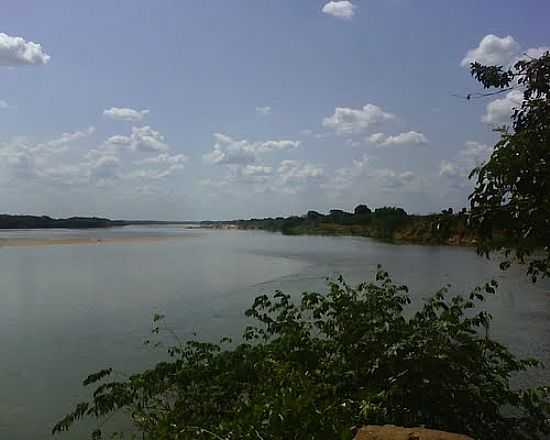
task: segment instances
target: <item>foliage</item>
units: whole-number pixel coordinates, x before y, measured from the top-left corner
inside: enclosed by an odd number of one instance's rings
[[[98,386],[91,401],[79,404],[73,412],[55,426],[54,432],[66,431],[80,418],[95,417],[101,420],[120,409],[127,411],[135,427],[151,440],[194,439],[351,439],[354,429],[365,423],[391,423],[403,425],[421,425],[469,434],[480,440],[537,439],[550,432],[547,420],[550,414],[548,389],[511,390],[510,376],[539,364],[533,360],[518,360],[503,346],[487,337],[491,316],[478,308],[485,295],[495,293],[496,282],[492,282],[466,296],[447,297],[446,287],[413,311],[407,287],[395,285],[387,273],[379,270],[375,281],[351,287],[341,278],[330,282],[327,294],[303,293],[298,303],[293,302],[290,296],[279,291],[272,296],[258,296],[246,314],[255,324],[245,328],[242,343],[234,346],[226,341],[219,344],[191,341],[168,348],[171,359],[121,382],[107,382]],[[102,382],[112,371],[104,370],[86,379],[85,384]],[[94,435],[98,440],[102,433],[98,429]]]
[[[471,65],[472,75],[485,87],[506,90],[517,88],[523,91],[523,100],[520,107],[515,110],[511,118],[511,127],[498,128],[501,136],[489,160],[471,173],[476,179],[476,186],[470,197],[472,210],[471,223],[477,230],[481,238],[479,252],[487,255],[494,250],[504,250],[507,257],[513,256],[521,262],[528,262],[528,273],[535,282],[537,277],[550,275],[550,53],[546,52],[541,58],[528,58],[520,60],[511,69],[505,69],[501,66],[483,66],[476,62]],[[508,260],[503,263],[503,268],[511,264]]]
[[[241,229],[260,229],[270,231],[278,231],[288,235],[307,234],[346,235],[357,235],[392,241],[402,241],[419,243],[442,244],[471,244],[475,238],[473,232],[467,228],[464,213],[453,214],[452,209],[444,210],[441,214],[419,215],[409,215],[404,209],[396,207],[386,207],[378,208],[373,211],[365,205],[358,205],[352,213],[341,210],[333,209],[329,214],[325,215],[316,211],[308,211],[304,216],[298,216],[242,220],[234,222]]]
[[[354,212],[355,215],[370,215],[372,212],[370,208],[368,208],[368,206],[364,204],[360,204],[355,207]]]

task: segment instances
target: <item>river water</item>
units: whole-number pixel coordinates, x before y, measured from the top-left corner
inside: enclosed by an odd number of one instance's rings
[[[196,332],[199,338],[212,340],[224,335],[237,336],[244,321],[243,311],[257,295],[279,289],[292,293],[325,289],[326,277],[342,274],[352,283],[371,279],[379,263],[399,282],[408,284],[413,297],[420,300],[446,284],[452,284],[453,292],[462,293],[493,278],[500,283],[498,294],[487,301],[487,308],[495,317],[491,335],[505,343],[518,355],[540,358],[550,367],[550,283],[546,281],[531,285],[518,267],[502,273],[496,263],[477,256],[473,250],[455,247],[394,245],[361,238],[305,236],[287,236],[257,231],[192,230],[180,227],[157,226],[78,231],[0,231],[0,439],[19,440],[47,440],[51,426],[78,402],[89,395],[80,383],[86,375],[104,367],[114,367],[117,371],[133,372],[153,364],[160,354],[142,344],[151,331],[151,318],[154,313],[165,313],[168,324],[184,339]],[[534,371],[519,379],[527,385],[550,383],[550,369]],[[83,439],[83,426],[60,439]],[[18,240],[27,240],[24,246],[18,246]],[[43,240],[51,240],[51,245],[43,246]]]

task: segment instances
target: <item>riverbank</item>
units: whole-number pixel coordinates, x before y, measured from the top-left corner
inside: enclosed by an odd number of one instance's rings
[[[59,238],[55,237],[47,238],[26,238],[22,237],[12,238],[0,238],[0,248],[9,247],[30,247],[45,246],[68,245],[97,245],[121,243],[149,243],[185,239],[197,236],[197,234],[170,234],[172,235],[130,236],[108,236],[94,237],[90,236],[82,237],[67,237]]]
[[[231,222],[212,222],[203,226],[221,229],[262,230],[282,233],[286,235],[317,235],[362,236],[390,242],[435,245],[464,246],[476,246],[478,242],[477,234],[467,226],[466,212],[455,214],[450,210],[446,210],[439,214],[421,215],[410,215],[400,208],[380,208],[373,211],[360,205],[353,213],[337,210],[331,210],[329,214],[325,215],[310,210],[305,216],[298,216],[242,220],[238,220]]]

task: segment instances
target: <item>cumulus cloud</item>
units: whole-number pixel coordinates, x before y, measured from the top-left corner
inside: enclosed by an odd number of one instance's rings
[[[13,177],[28,180],[32,178],[36,175],[37,165],[37,158],[32,155],[28,150],[13,148],[4,148],[2,152],[0,149],[0,156],[3,160],[3,164],[13,176]]]
[[[473,162],[473,165],[476,166],[480,164],[486,160],[490,155],[493,149],[489,146],[487,144],[483,144],[476,141],[466,141],[465,144],[464,149],[460,151],[459,156],[461,156],[465,161],[469,161]]]
[[[482,117],[482,122],[492,125],[498,126],[501,125],[509,124],[512,114],[514,109],[520,107],[523,100],[523,92],[516,90],[512,90],[506,94],[504,98],[499,98],[492,101],[487,105],[486,112]]]
[[[278,173],[284,183],[298,183],[313,179],[318,179],[324,176],[324,169],[317,165],[303,161],[293,160],[282,160],[277,170]]]
[[[172,155],[165,153],[160,154],[160,155],[144,159],[136,162],[139,164],[152,164],[156,165],[163,164],[182,164],[188,161],[187,155],[181,154]]]
[[[428,140],[425,135],[419,132],[413,131],[407,131],[394,136],[386,136],[382,133],[376,133],[368,137],[368,141],[372,143],[377,144],[381,146],[398,145],[423,145],[428,143]]]
[[[58,137],[41,143],[37,143],[25,138],[18,138],[6,143],[0,143],[0,166],[13,178],[17,178],[24,179],[25,183],[29,183],[38,180],[43,180],[54,181],[64,172],[69,172],[67,166],[65,171],[61,170],[60,159],[59,154],[67,150],[69,145],[77,141],[94,133],[94,127],[89,127],[88,129],[63,133]]]
[[[0,100],[0,109],[8,109],[9,107],[8,103],[4,100]]]
[[[130,172],[123,177],[132,179],[151,180],[159,180],[164,179],[174,174],[175,172],[184,168],[183,164],[173,164],[166,167],[161,168],[149,169],[141,169]]]
[[[259,106],[261,107],[256,107],[256,112],[261,115],[266,116],[270,114],[272,110],[270,106]]]
[[[512,36],[501,37],[491,34],[484,36],[477,47],[468,51],[461,62],[462,67],[468,67],[471,63],[476,61],[484,65],[506,65],[512,62],[517,56],[520,50],[520,46]]]
[[[153,153],[157,152],[165,152],[169,150],[170,146],[166,144],[164,136],[157,131],[148,126],[142,127],[132,127],[130,136],[116,135],[107,139],[106,144],[116,148],[123,148],[125,147],[135,152]]]
[[[135,151],[148,152],[161,152],[169,150],[170,147],[164,142],[165,138],[158,131],[154,130],[148,126],[142,127],[132,127],[131,141],[131,146]]]
[[[188,161],[188,157],[183,154],[178,154],[172,155],[165,153],[163,153],[156,156],[137,161],[136,164],[141,165],[148,165],[150,168],[137,170],[128,174],[127,177],[132,178],[159,180],[170,176],[176,172],[176,171],[184,169],[184,164]]]
[[[492,152],[492,148],[485,144],[480,143],[476,141],[467,141],[464,145],[452,160],[445,160],[441,161],[440,166],[439,175],[444,178],[449,182],[451,187],[458,189],[463,189],[469,186],[468,176],[473,169],[486,161]]]
[[[478,48],[470,49],[460,64],[465,67],[469,67],[470,63],[476,61],[485,65],[499,65],[510,66],[521,60],[527,60],[540,57],[545,53],[549,51],[550,47],[545,46],[529,48],[522,51],[520,45],[512,36],[500,37],[490,34],[484,37],[480,42]]]
[[[117,178],[120,164],[120,159],[113,155],[106,155],[100,157],[92,164],[91,169],[91,175],[92,179],[97,180],[109,180]]]
[[[339,193],[348,189],[354,184],[355,180],[364,174],[367,169],[369,161],[369,157],[365,154],[359,159],[352,160],[352,165],[349,167],[344,167],[336,169],[333,175],[324,183],[320,186],[323,188],[336,193]]]
[[[172,175],[183,168],[188,158],[183,154],[169,154],[164,150],[168,147],[159,133],[147,127],[135,128],[130,136],[114,136],[96,148],[85,149],[77,144],[86,137],[92,135],[95,131],[94,126],[87,129],[63,133],[56,138],[38,143],[25,138],[17,138],[7,143],[0,143],[0,176],[11,180],[18,179],[23,183],[45,187],[49,185],[79,187],[101,187],[117,183],[121,185],[139,178],[140,184],[147,184],[147,181],[156,182]],[[132,160],[130,155],[143,153],[156,153],[141,160]],[[63,154],[70,146],[70,154]]]
[[[0,66],[7,66],[30,65],[45,64],[50,60],[50,56],[44,52],[40,44],[31,41],[27,41],[20,37],[16,37],[10,36],[4,33],[0,33]]]
[[[134,122],[138,122],[143,120],[148,113],[150,113],[150,110],[136,110],[129,108],[124,108],[112,107],[112,108],[104,110],[103,115],[111,119],[116,120]]]
[[[396,172],[390,169],[379,169],[372,172],[369,177],[374,178],[382,189],[386,189],[391,190],[402,188],[410,184],[415,180],[416,176],[412,171]]]
[[[266,176],[271,174],[272,172],[272,167],[263,165],[247,165],[241,168],[241,170],[242,174],[248,176]]]
[[[550,47],[546,46],[542,46],[544,47],[531,48],[527,49],[526,54],[526,58],[530,59],[535,58],[539,58],[546,53],[550,51]]]
[[[326,14],[340,19],[347,20],[351,20],[355,13],[356,7],[351,1],[345,0],[339,1],[330,1],[322,7],[322,12]]]
[[[237,140],[220,133],[215,133],[214,135],[216,142],[211,152],[204,155],[203,158],[207,163],[215,164],[236,165],[245,165],[250,164],[256,161],[259,155],[276,151],[283,151],[296,148],[300,145],[300,141],[288,140],[271,140],[260,142],[250,142],[247,140]]]
[[[411,171],[407,170],[401,172],[386,168],[373,168],[367,155],[363,155],[360,159],[353,160],[351,166],[337,169],[321,186],[331,194],[339,197],[343,194],[355,189],[363,187],[367,187],[375,191],[376,189],[387,191],[399,190],[401,191],[414,185],[418,177]]]
[[[260,185],[268,184],[273,178],[273,169],[271,166],[263,165],[258,165],[248,164],[248,165],[233,167],[228,177],[228,181],[232,183],[253,184],[262,184]]]
[[[440,164],[440,170],[439,172],[440,176],[451,178],[460,177],[466,177],[462,175],[462,171],[460,170],[456,164],[446,160],[442,160]]]
[[[73,132],[68,132],[62,133],[59,137],[44,143],[40,143],[33,147],[32,151],[46,150],[53,153],[65,151],[68,145],[69,144],[78,140],[92,135],[95,131],[95,127],[91,126],[86,129],[82,130],[78,130]]]
[[[368,142],[376,144],[382,143],[386,137],[384,134],[385,133],[378,132],[371,135],[367,138]]]
[[[323,119],[322,125],[326,128],[334,129],[338,135],[347,135],[359,133],[370,127],[375,126],[385,121],[394,119],[395,115],[384,111],[379,106],[372,104],[367,104],[361,109],[355,109],[343,107],[337,107],[332,115]]]

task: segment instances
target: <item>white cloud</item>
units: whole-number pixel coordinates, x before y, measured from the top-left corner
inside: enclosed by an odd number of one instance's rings
[[[423,145],[428,143],[428,140],[425,135],[419,132],[413,131],[407,131],[399,134],[395,136],[386,136],[382,133],[376,133],[368,137],[369,142],[377,144],[381,146],[398,145]]]
[[[83,130],[64,133],[54,139],[37,143],[25,138],[18,138],[6,143],[0,143],[0,176],[12,181],[19,179],[21,183],[32,184],[44,187],[61,185],[81,188],[102,187],[116,183],[122,185],[132,179],[155,181],[165,178],[184,168],[187,157],[183,154],[169,154],[164,151],[168,146],[163,142],[164,138],[157,132],[148,127],[134,128],[130,136],[113,136],[105,143],[93,149],[86,149],[78,145],[81,140],[95,132],[94,126]],[[128,153],[143,153],[141,152],[156,153],[156,155],[140,160],[132,160]],[[68,150],[67,146],[71,146],[70,154],[61,154]],[[121,152],[127,153],[122,157]]]
[[[89,167],[86,167],[84,164],[79,163],[75,164],[66,164],[56,165],[52,167],[46,168],[40,172],[40,177],[48,182],[60,185],[68,185],[72,186],[79,185],[87,185],[90,181],[90,176]]]
[[[480,143],[476,141],[466,141],[464,146],[456,155],[452,161],[446,160],[441,161],[439,175],[447,180],[453,188],[462,190],[469,187],[469,182],[468,177],[471,171],[476,167],[480,165],[488,159],[492,151],[491,147],[485,144]]]
[[[141,160],[135,163],[142,164],[182,164],[188,161],[188,157],[186,155],[182,154],[171,155],[166,153],[163,153],[159,155]]]
[[[486,160],[490,155],[493,149],[486,144],[482,144],[476,141],[465,141],[465,148],[458,154],[466,161],[471,161],[476,166],[480,164]]]
[[[336,107],[334,114],[329,117],[324,118],[322,124],[324,127],[334,129],[338,134],[347,135],[361,132],[370,127],[395,118],[395,115],[384,111],[378,106],[371,104],[367,104],[361,109],[356,109],[341,107]]]
[[[22,65],[45,64],[50,60],[50,56],[45,53],[40,44],[30,41],[26,42],[23,38],[10,36],[4,33],[0,33],[0,66],[13,66]]]
[[[135,122],[142,121],[145,117],[151,111],[147,110],[140,110],[140,111],[128,108],[122,108],[112,107],[112,108],[104,110],[103,115],[111,119],[124,121]]]
[[[73,132],[67,132],[63,133],[57,138],[46,142],[38,144],[32,148],[32,151],[46,150],[53,153],[58,153],[66,150],[68,144],[83,138],[90,136],[95,132],[95,128],[91,126],[86,129]]]
[[[328,180],[328,182],[322,184],[321,187],[337,193],[339,193],[351,187],[356,179],[365,173],[369,160],[368,156],[365,153],[359,160],[353,160],[351,167],[345,167],[337,169],[334,173]]]
[[[24,149],[18,150],[17,147],[10,146],[0,151],[0,158],[2,158],[4,167],[7,167],[14,177],[27,180],[36,176],[37,160],[29,151]]]
[[[249,148],[249,143],[245,140],[238,141],[219,133],[215,133],[214,135],[216,142],[211,152],[204,155],[203,157],[206,162],[214,164],[243,165],[253,163],[256,159],[255,153]]]
[[[300,141],[288,140],[271,140],[260,142],[250,142],[246,140],[237,140],[220,133],[215,133],[214,135],[216,142],[211,152],[202,156],[207,163],[231,165],[245,165],[250,164],[256,161],[259,155],[276,151],[283,151],[296,148],[301,144]]]
[[[506,94],[504,98],[498,98],[487,104],[486,114],[482,116],[482,122],[492,125],[502,125],[509,124],[514,108],[519,108],[523,100],[523,93],[518,90],[512,90]]]
[[[95,180],[109,180],[114,179],[118,177],[118,172],[120,164],[120,160],[118,157],[111,155],[107,155],[100,157],[92,164],[91,169],[91,178]]]
[[[10,107],[6,101],[4,100],[0,100],[0,109],[8,109]]]
[[[507,65],[513,61],[520,51],[520,46],[512,36],[500,37],[492,34],[488,34],[481,40],[478,47],[469,50],[461,62],[462,67],[468,67],[471,63],[476,61],[484,65]]]
[[[29,139],[19,138],[6,143],[0,144],[0,165],[14,178],[18,178],[22,179],[27,183],[37,180],[55,181],[64,172],[68,173],[69,165],[61,165],[59,154],[64,152],[70,144],[90,135],[94,132],[94,127],[89,127],[88,129],[63,133],[57,138],[40,143],[33,142]],[[60,169],[65,167],[65,171]]]
[[[367,187],[375,193],[377,189],[387,191],[402,190],[416,185],[417,177],[412,171],[408,170],[401,172],[395,171],[387,168],[375,169],[370,165],[370,161],[366,154],[359,159],[353,161],[351,166],[337,169],[327,182],[321,185],[322,188],[327,189],[329,193],[336,197],[340,197],[344,194],[358,189]]]
[[[272,110],[273,109],[269,106],[259,106],[261,107],[256,107],[256,112],[261,115],[266,116],[270,114]]]
[[[233,167],[227,179],[228,183],[235,183],[263,185],[268,184],[273,177],[273,169],[271,166],[261,165],[256,165],[248,164],[248,165]]]
[[[384,141],[385,137],[384,133],[378,132],[371,135],[367,138],[368,142],[376,144],[382,143]]]
[[[130,147],[133,151],[138,152],[152,153],[155,152],[165,152],[169,150],[170,146],[166,144],[164,136],[157,131],[148,126],[142,127],[132,127],[132,132],[130,138]]]
[[[247,165],[241,168],[241,170],[242,174],[246,176],[266,176],[271,174],[272,172],[272,167],[268,166],[260,165]]]
[[[126,147],[135,152],[143,152],[148,153],[161,152],[165,152],[169,150],[170,146],[166,144],[164,136],[157,131],[148,126],[142,127],[132,127],[130,136],[116,135],[107,139],[106,144],[113,147],[118,148]]]
[[[440,165],[440,173],[439,171],[440,176],[448,177],[451,178],[460,177],[464,177],[461,170],[460,171],[458,167],[456,164],[446,160],[443,160]]]
[[[401,188],[406,186],[412,183],[416,179],[416,175],[412,171],[396,172],[390,169],[379,169],[372,172],[369,177],[374,178],[377,183],[381,188],[386,189],[392,190]]]
[[[284,151],[296,148],[300,145],[300,141],[286,140],[270,140],[264,142],[258,143],[252,146],[253,150],[254,150],[258,153],[267,153],[275,151]]]
[[[126,177],[133,178],[159,180],[170,176],[176,172],[176,171],[184,169],[184,164],[188,161],[188,157],[186,155],[182,154],[171,155],[166,153],[163,153],[156,156],[137,161],[136,164],[141,165],[149,165],[150,168],[136,170],[128,173]]]
[[[270,182],[268,188],[273,191],[289,194],[296,194],[309,188],[316,187],[324,182],[326,178],[324,168],[320,165],[300,160],[282,160],[279,165],[274,177]]]
[[[550,51],[550,47],[546,46],[542,46],[544,47],[532,48],[527,49],[526,54],[529,59],[535,58],[539,58],[546,53]]]
[[[343,0],[339,1],[330,1],[322,7],[322,12],[337,18],[345,20],[351,20],[355,14],[356,6],[348,0]]]
[[[166,178],[174,174],[175,172],[184,168],[183,164],[173,164],[166,167],[158,169],[142,169],[133,171],[125,175],[124,177],[132,179],[153,180],[158,180]]]
[[[278,173],[284,183],[301,182],[311,179],[317,179],[324,176],[324,171],[322,167],[314,164],[296,160],[282,160],[277,170]]]
[[[119,135],[116,135],[109,137],[106,141],[107,144],[118,146],[127,146],[131,144],[131,139],[129,136]]]

